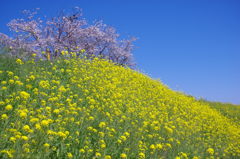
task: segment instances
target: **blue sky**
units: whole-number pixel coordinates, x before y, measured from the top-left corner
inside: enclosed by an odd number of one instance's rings
[[[105,23],[116,28],[119,34],[123,37],[134,36],[139,39],[135,43],[136,48],[133,53],[139,69],[153,78],[159,79],[171,88],[194,96],[203,98],[214,101],[228,102],[236,104],[240,104],[240,1],[236,0],[210,0],[189,0],[175,1],[167,0],[163,1],[159,0],[122,0],[120,1],[112,0],[22,0],[1,0],[0,13],[0,32],[9,33],[6,25],[11,19],[20,17],[22,10],[27,9],[40,8],[40,14],[48,16],[54,16],[60,11],[64,9],[70,9],[77,5],[83,9],[83,17],[90,22],[97,20],[101,20]]]

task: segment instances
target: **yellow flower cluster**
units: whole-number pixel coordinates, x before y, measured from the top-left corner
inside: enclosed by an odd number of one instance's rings
[[[21,62],[17,59],[18,66],[21,71],[0,69],[0,144],[0,158],[83,158],[120,159],[135,158],[142,159],[147,158],[151,159],[164,158],[179,158],[183,159],[192,158],[240,158],[240,129],[239,125],[221,114],[217,110],[210,108],[207,104],[197,101],[193,98],[178,92],[174,92],[157,80],[153,80],[147,76],[130,69],[118,66],[105,60],[95,59],[76,58],[70,56],[64,59],[59,58],[54,61],[41,61]],[[64,50],[62,54],[67,54]]]
[[[30,94],[24,91],[21,91],[20,93],[20,97],[26,100],[29,98],[30,98]]]
[[[17,63],[21,65],[25,63],[20,59],[17,59],[16,62]]]

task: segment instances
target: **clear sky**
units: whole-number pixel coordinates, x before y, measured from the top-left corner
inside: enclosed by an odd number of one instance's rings
[[[64,9],[70,9],[77,5],[83,9],[83,16],[90,22],[97,20],[101,20],[105,23],[116,28],[119,34],[123,37],[134,36],[138,38],[135,44],[134,56],[139,69],[153,78],[159,79],[171,88],[194,96],[203,98],[214,101],[228,102],[240,105],[240,0],[180,0],[173,1],[169,0],[84,0],[1,0],[0,11],[0,32],[9,34],[6,25],[11,19],[20,17],[22,10],[27,9],[40,8],[40,14],[48,16],[55,16],[60,11]]]

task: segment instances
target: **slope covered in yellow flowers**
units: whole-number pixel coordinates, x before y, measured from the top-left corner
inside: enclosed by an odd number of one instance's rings
[[[76,159],[89,158],[114,159],[137,158],[141,159],[146,158],[152,159],[167,158],[185,159],[210,158],[240,158],[240,129],[238,125],[205,104],[197,101],[193,98],[171,90],[160,82],[152,79],[147,76],[129,69],[118,66],[103,60],[95,59],[91,61],[84,59],[69,58],[56,60],[52,62],[44,61],[35,62],[31,60],[23,62],[19,59],[10,63],[6,60],[0,66],[0,158],[30,159],[71,158]]]
[[[240,105],[236,105],[229,103],[213,102],[208,101],[204,100],[200,99],[202,100],[198,100],[201,102],[208,105],[212,108],[219,111],[220,113],[230,119],[237,124],[240,125]]]

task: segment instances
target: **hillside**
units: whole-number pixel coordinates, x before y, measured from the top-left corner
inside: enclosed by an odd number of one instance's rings
[[[71,58],[67,59],[59,59],[52,62],[46,61],[35,62],[34,57],[27,62],[23,62],[19,59],[1,58],[0,71],[0,143],[0,158],[30,159],[67,158],[102,158],[106,159],[131,158],[147,158],[151,159],[168,158],[184,159],[191,158],[240,158],[240,128],[238,124],[207,104],[178,92],[174,92],[160,82],[152,79],[145,75],[124,67],[117,66],[107,61],[96,59],[92,60]]]
[[[230,119],[236,123],[240,125],[240,105],[234,105],[230,103],[213,102],[208,101],[204,100],[200,100],[200,102],[204,102],[203,103],[208,105],[212,108],[219,111],[221,114]]]

